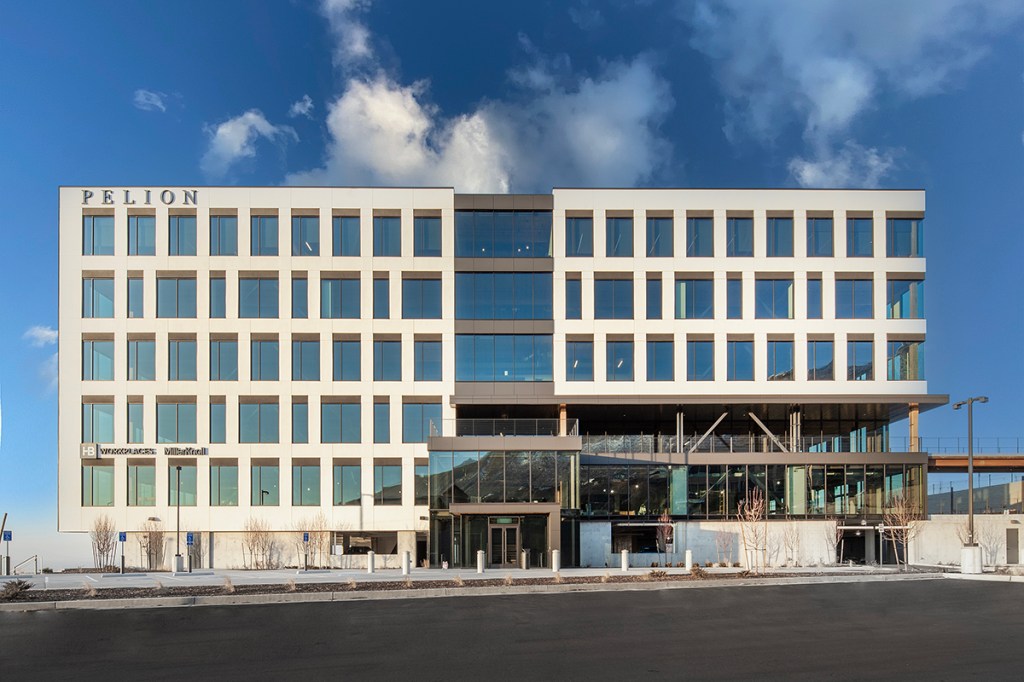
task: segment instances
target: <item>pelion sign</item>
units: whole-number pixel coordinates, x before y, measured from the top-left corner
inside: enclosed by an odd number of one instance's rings
[[[150,206],[158,204],[166,206],[178,205],[187,206],[196,206],[198,199],[198,190],[194,189],[134,189],[82,189],[82,206],[88,206],[103,205]]]

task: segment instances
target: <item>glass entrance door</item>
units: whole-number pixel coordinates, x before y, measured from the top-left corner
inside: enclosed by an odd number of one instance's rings
[[[513,568],[519,565],[517,559],[520,553],[521,541],[519,524],[513,525],[491,525],[489,529],[489,563],[492,568]]]

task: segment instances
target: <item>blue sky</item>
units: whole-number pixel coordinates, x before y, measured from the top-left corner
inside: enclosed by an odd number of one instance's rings
[[[294,0],[290,2],[64,3],[58,8],[31,3],[10,4],[0,25],[0,184],[6,197],[0,275],[0,387],[3,409],[0,448],[0,512],[11,512],[15,560],[38,551],[52,566],[88,561],[86,541],[55,536],[56,392],[53,385],[57,296],[57,186],[61,184],[452,184],[460,191],[549,191],[552,186],[801,187],[908,187],[928,190],[927,376],[931,390],[957,398],[985,393],[993,400],[976,411],[978,436],[1024,436],[1020,340],[1024,334],[1024,4],[986,0],[722,2],[593,1],[497,3],[419,3],[378,0]],[[966,417],[946,407],[922,417],[923,436],[963,436]]]

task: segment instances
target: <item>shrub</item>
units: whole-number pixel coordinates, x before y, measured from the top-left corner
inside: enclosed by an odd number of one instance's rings
[[[556,584],[560,584],[564,583],[564,579],[561,573],[560,572],[556,572],[553,577],[553,582]]]
[[[647,575],[650,580],[662,580],[668,578],[668,573],[663,570],[651,570]]]
[[[86,582],[83,585],[83,593],[85,597],[96,597],[98,593],[96,588],[92,585]]]
[[[708,573],[698,565],[694,565],[691,569],[691,576],[696,579],[704,579],[708,577]]]
[[[53,574],[53,569],[48,567],[44,567],[41,572],[44,574]]]
[[[286,586],[286,591],[291,592],[295,592],[297,589],[296,579],[292,578],[287,581]]]
[[[452,580],[453,584],[458,587],[464,587],[465,583],[461,575],[456,575]]]
[[[232,594],[235,592],[235,588],[230,578],[226,576],[224,579],[223,588],[224,593],[228,594]]]
[[[0,601],[8,601],[18,599],[25,595],[31,587],[31,583],[24,580],[18,579],[5,583],[0,590]]]
[[[507,574],[504,578],[503,584],[506,586],[511,586],[514,584],[514,580],[512,576]]]

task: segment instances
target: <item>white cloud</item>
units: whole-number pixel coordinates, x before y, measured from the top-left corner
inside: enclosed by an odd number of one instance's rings
[[[837,150],[829,149],[821,150],[812,161],[797,156],[789,162],[789,171],[797,182],[804,187],[837,188],[856,186],[873,188],[879,186],[882,180],[895,165],[895,152],[891,150],[881,150],[877,148],[865,148],[849,140]]]
[[[51,327],[38,325],[29,328],[23,335],[23,339],[27,340],[33,347],[41,347],[54,344],[58,339],[58,332]]]
[[[293,103],[288,112],[288,116],[294,118],[300,116],[304,116],[308,118],[312,118],[311,112],[313,108],[313,102],[309,95],[305,94],[300,100]]]
[[[370,44],[370,32],[359,16],[369,8],[370,0],[321,0],[321,12],[327,19],[332,33],[335,38],[334,64],[350,68],[358,67],[361,62],[372,61],[375,55]]]
[[[136,108],[145,111],[155,111],[166,112],[167,107],[165,102],[166,94],[161,92],[156,92],[143,89],[138,89],[134,92],[133,99],[133,103]]]
[[[261,138],[283,145],[292,140],[299,140],[296,132],[289,126],[271,124],[259,110],[253,109],[214,126],[205,126],[204,129],[210,138],[209,146],[200,163],[202,171],[211,178],[219,178],[225,176],[234,164],[240,160],[256,156],[256,141]]]
[[[578,4],[569,8],[568,13],[572,22],[578,26],[582,31],[590,31],[601,27],[604,23],[604,18],[600,10],[592,5],[590,0],[581,0]]]

